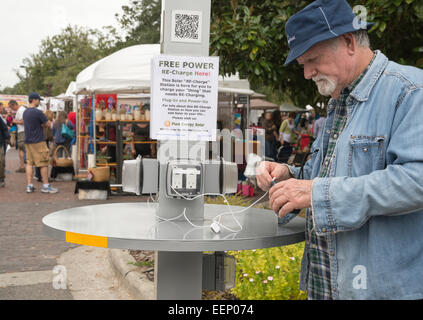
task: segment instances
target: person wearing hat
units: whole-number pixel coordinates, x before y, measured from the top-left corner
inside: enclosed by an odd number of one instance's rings
[[[25,130],[25,147],[27,155],[26,175],[27,179],[27,185],[26,192],[30,193],[34,192],[35,188],[32,183],[33,171],[33,166],[40,167],[43,186],[42,185],[41,193],[58,193],[57,189],[52,187],[48,182],[48,174],[49,152],[45,139],[43,131],[43,127],[47,127],[50,126],[50,122],[42,111],[36,108],[39,106],[42,99],[37,93],[31,93],[28,98],[29,106],[25,111],[23,115]]]
[[[305,78],[314,81],[320,94],[331,97],[327,107],[327,119],[319,136],[312,146],[310,158],[303,167],[303,179],[299,179],[300,168],[264,161],[257,169],[258,186],[269,191],[270,207],[282,217],[295,209],[306,209],[305,249],[302,262],[300,288],[307,291],[309,299],[423,299],[423,242],[421,238],[423,227],[423,114],[423,70],[390,61],[380,50],[371,51],[366,29],[370,24],[359,20],[345,0],[329,1],[317,0],[288,19],[285,27],[290,50],[285,65],[295,61],[303,66]],[[273,177],[279,181],[269,189]]]

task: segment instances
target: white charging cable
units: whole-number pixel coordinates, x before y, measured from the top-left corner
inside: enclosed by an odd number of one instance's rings
[[[183,214],[187,222],[192,226],[196,228],[211,228],[217,234],[220,230],[220,218],[218,222],[216,222],[214,218],[212,224],[204,226],[199,226],[190,221],[186,214],[186,209],[183,213]],[[189,201],[192,201],[198,198],[206,195],[221,196],[224,198],[224,201],[228,207],[230,211],[232,210],[230,206],[228,201],[224,195],[219,193],[206,193],[190,198],[186,197],[178,192],[177,190],[171,186],[171,187],[176,194],[182,198]],[[222,225],[223,228],[227,229],[232,232],[239,232],[226,227]],[[241,229],[242,231],[242,227],[241,225]],[[180,217],[179,215],[178,218]]]
[[[246,211],[259,202],[268,194],[268,191],[266,191],[266,193],[261,197],[249,206],[245,208],[238,211],[234,211],[226,212],[222,213],[215,217],[215,218],[224,215],[238,213],[242,213]]]
[[[179,215],[175,217],[171,218],[164,218],[156,215],[157,218],[168,222],[176,220],[182,217],[182,216],[186,216],[185,215],[186,208],[184,208],[183,212]]]
[[[218,215],[213,218],[213,223],[208,226],[198,226],[194,224],[190,221],[186,215],[186,207],[182,214],[177,217],[171,219],[173,220],[176,219],[184,215],[184,216],[188,223],[194,227],[199,228],[211,228],[216,227],[215,224],[216,224],[231,232],[236,233],[240,232],[243,228],[241,224],[234,214],[237,213],[242,213],[246,211],[263,199],[268,193],[268,191],[261,197],[249,206],[241,210],[233,212],[231,207],[225,195],[218,193],[207,193],[196,196],[192,198],[187,198],[181,194],[171,186],[171,187],[176,194],[186,200],[191,201],[203,196],[207,195],[222,196],[229,209],[229,212],[224,212]],[[231,214],[234,220],[239,226],[239,230],[234,230],[224,225],[221,221],[221,216]],[[216,233],[216,229],[212,229],[215,231]]]
[[[152,195],[152,193],[150,193],[150,195],[147,199],[147,204],[149,209],[150,207],[150,199],[152,199],[153,203],[156,203],[157,201]]]
[[[185,218],[189,224],[190,223],[193,226],[199,228],[211,228],[214,232],[218,233],[220,230],[219,226],[220,226],[227,230],[231,232],[235,232],[236,233],[241,231],[242,230],[242,226],[236,218],[237,217],[233,216],[234,219],[240,228],[238,231],[230,228],[226,226],[220,222],[221,218],[220,219],[221,214],[213,218],[213,222],[211,225],[207,226],[197,226],[192,223],[184,213]],[[224,198],[224,201],[228,207],[230,212],[232,212],[232,209],[225,195],[218,193],[206,193],[199,195],[196,196],[192,198],[188,198],[184,196],[181,194],[171,186],[171,187],[176,194],[186,200],[191,201],[192,201],[198,198],[206,195],[211,196],[209,195],[216,196],[220,196]],[[219,221],[216,221],[217,218],[219,218]]]

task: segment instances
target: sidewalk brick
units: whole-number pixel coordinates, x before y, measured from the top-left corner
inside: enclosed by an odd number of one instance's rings
[[[52,239],[43,234],[42,218],[49,213],[69,208],[105,203],[144,201],[141,197],[113,196],[107,201],[80,201],[74,193],[75,182],[53,182],[52,185],[60,189],[58,194],[41,194],[41,183],[34,180],[34,186],[38,189],[33,193],[27,195],[25,191],[26,183],[25,173],[14,173],[19,164],[18,153],[13,149],[8,152],[6,156],[6,188],[0,188],[0,273],[11,272],[51,270],[57,264],[56,259],[61,254],[76,245]]]

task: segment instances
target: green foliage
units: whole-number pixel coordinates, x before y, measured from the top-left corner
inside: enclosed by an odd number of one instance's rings
[[[302,67],[295,63],[286,67],[282,66],[289,52],[285,32],[285,24],[289,17],[309,4],[311,0],[212,0],[212,8],[210,46],[210,55],[221,56],[220,74],[227,75],[239,72],[241,77],[248,78],[253,89],[269,94],[269,99],[277,104],[288,100],[298,106],[303,107],[308,104],[314,105],[318,102],[328,102],[317,91],[313,82],[304,79]],[[122,39],[114,27],[109,26],[103,32],[68,26],[62,33],[44,40],[38,52],[25,59],[23,63],[26,67],[26,74],[22,75],[17,71],[20,81],[12,88],[4,88],[3,93],[26,94],[30,91],[36,91],[46,95],[59,95],[82,69],[99,59],[117,50],[131,45],[149,43],[158,43],[160,35],[160,22],[161,0],[131,0],[129,4],[122,7],[123,14],[115,14],[121,29],[127,33]],[[367,9],[367,20],[376,23],[369,33],[373,49],[379,49],[394,61],[423,68],[423,34],[421,30],[423,19],[423,0],[354,0],[349,2],[351,6],[362,5]]]
[[[302,77],[302,69],[297,65],[282,67],[288,53],[288,48],[284,31],[285,24],[289,17],[309,2],[305,1],[285,1],[267,0],[259,2],[246,0],[232,1],[212,0],[211,55],[220,55],[221,61],[221,74],[232,74],[238,71],[241,77],[248,78],[254,88],[262,86],[270,86],[269,91],[279,91],[281,100],[289,100],[300,106],[316,103],[320,97],[309,93],[315,91],[314,85]]]
[[[299,285],[301,260],[304,249],[304,242],[296,244],[287,246],[264,249],[237,251],[233,251],[227,252],[236,258],[237,263],[236,267],[237,271],[236,282],[236,286],[230,291],[242,300],[299,300],[308,298],[306,292],[299,290]]]
[[[139,262],[128,262],[128,264],[133,265],[139,267],[147,267],[149,268],[154,267],[154,261],[141,261]]]
[[[251,204],[251,200],[247,198],[241,196],[235,195],[227,195],[225,196],[231,206],[248,206]],[[205,197],[205,203],[212,204],[225,204],[223,197]]]
[[[301,107],[309,104],[313,105],[319,101],[325,102],[326,98],[322,98],[318,93],[313,83],[304,79],[302,67],[295,63],[285,67],[283,65],[289,50],[285,33],[285,24],[289,17],[306,6],[312,1],[280,0],[266,0],[262,1],[246,0],[212,0],[211,51],[211,55],[221,56],[221,74],[232,74],[238,71],[241,76],[248,78],[253,88],[268,87],[268,91],[275,91],[279,92],[276,103],[288,100]],[[370,40],[374,49],[378,49],[387,54],[390,59],[398,62],[422,67],[423,37],[421,30],[423,15],[423,2],[419,0],[374,0],[360,1],[356,0],[349,2],[351,6],[360,5],[367,7],[368,21],[376,23],[370,32]]]
[[[161,0],[142,0],[140,1],[131,1],[130,5],[122,6],[123,14],[116,14],[117,19],[120,24],[121,28],[127,32],[126,38],[117,44],[119,46],[126,46],[138,44],[152,44],[159,43],[160,39],[160,28],[161,6]]]
[[[423,68],[423,34],[422,30],[423,18],[423,0],[397,0],[393,1],[383,0],[366,0],[363,5],[367,8],[368,17],[367,20],[376,23],[370,32],[371,42],[373,49],[379,49],[386,54],[390,59],[399,63],[415,66]],[[360,1],[354,1],[354,4],[360,4]]]
[[[106,33],[93,29],[86,29],[75,26],[68,26],[59,34],[47,38],[42,41],[38,52],[22,60],[27,74],[23,75],[16,71],[20,81],[14,88],[8,88],[6,91],[17,94],[27,94],[32,91],[38,92],[42,95],[53,96],[58,95],[66,90],[70,82],[74,80],[79,72],[94,62],[113,52],[116,35],[113,29],[109,28]]]
[[[240,299],[244,300],[293,300],[306,299],[307,293],[299,290],[299,285],[301,261],[304,248],[304,242],[287,246],[264,249],[237,251],[230,251],[226,253],[234,256],[236,260],[236,286],[230,291]],[[235,195],[225,197],[231,206],[248,206],[252,203],[250,199]],[[204,201],[209,204],[225,204],[222,197],[212,198],[208,196]],[[254,206],[256,207],[267,207],[266,202]]]

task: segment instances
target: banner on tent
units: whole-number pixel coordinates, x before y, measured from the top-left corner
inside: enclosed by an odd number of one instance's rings
[[[217,112],[219,57],[191,57],[159,55],[152,60],[151,91],[151,112],[150,135],[152,139],[165,140],[172,140],[181,139],[201,141],[216,141]]]

